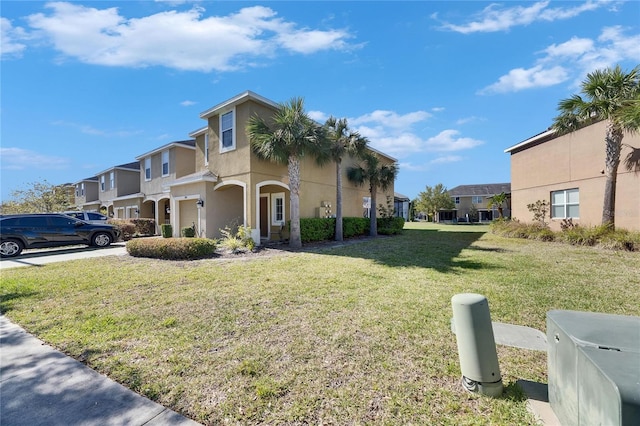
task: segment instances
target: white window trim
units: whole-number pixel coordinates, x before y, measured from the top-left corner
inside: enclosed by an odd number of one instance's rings
[[[455,204],[458,205],[460,204],[460,197],[456,196],[452,197],[454,201]]]
[[[278,193],[271,193],[271,224],[274,226],[280,226],[285,224],[286,218],[285,192]],[[280,222],[276,218],[276,203],[278,199],[282,199],[282,219]]]
[[[482,196],[472,196],[472,204],[475,204],[482,205],[484,200]]]
[[[210,150],[209,143],[209,135],[208,131],[207,131],[204,136],[205,136],[204,143],[204,164],[206,167],[209,163],[209,148]]]
[[[568,216],[568,206],[576,206],[580,207],[579,194],[579,188],[570,188],[570,189],[551,191],[551,200],[550,213],[551,219],[579,219],[579,215],[578,217]],[[562,204],[563,210],[563,216],[553,216],[554,211],[554,207],[561,205],[559,204],[553,204],[553,193],[564,192],[564,203]],[[576,191],[578,194],[578,203],[569,203],[567,193],[571,191]]]
[[[237,132],[236,125],[236,112],[235,108],[231,109],[231,110],[223,112],[219,114],[219,152],[223,153],[235,150],[236,148],[236,136]],[[222,116],[232,112],[232,143],[230,147],[223,147],[223,139],[222,120]]]
[[[166,177],[170,175],[170,154],[168,150],[166,150],[161,152],[161,167],[162,177]],[[165,174],[164,169],[164,165],[167,164],[167,171]],[[165,160],[165,154],[166,156],[166,163]]]
[[[110,172],[109,177],[110,189],[115,189],[115,172],[111,171],[113,172]]]
[[[101,186],[101,192],[105,192],[106,188],[106,179],[105,175],[101,175],[100,188]]]
[[[144,161],[144,171],[145,181],[150,181],[152,178],[152,171],[151,166],[152,164],[151,157],[146,157]],[[147,170],[149,171],[148,176],[147,178]]]

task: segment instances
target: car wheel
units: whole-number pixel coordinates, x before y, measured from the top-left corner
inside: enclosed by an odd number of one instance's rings
[[[103,232],[99,232],[94,235],[92,241],[92,245],[100,247],[105,247],[110,245],[112,241],[112,237],[107,233]]]
[[[17,256],[23,251],[24,245],[18,240],[5,240],[0,243],[0,257],[12,257]]]

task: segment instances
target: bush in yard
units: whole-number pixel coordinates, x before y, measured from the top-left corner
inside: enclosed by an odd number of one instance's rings
[[[237,226],[234,231],[229,225],[223,229],[219,229],[223,236],[220,245],[230,252],[235,254],[255,250],[255,242],[251,236],[251,231],[249,227],[241,226]]]
[[[138,238],[127,242],[126,248],[128,253],[132,256],[137,257],[143,257],[168,260],[190,260],[209,257],[214,254],[217,246],[217,241],[205,238]]]
[[[345,238],[366,235],[369,233],[370,222],[368,218],[350,217],[343,217],[343,235]]]
[[[377,220],[378,228],[378,233],[385,235],[393,235],[402,233],[405,223],[404,218],[400,217],[385,217]]]
[[[123,241],[127,241],[131,239],[135,234],[135,225],[127,220],[121,219],[109,219],[106,223],[116,227],[120,232],[120,237]]]
[[[182,236],[187,238],[191,238],[195,237],[195,223],[194,225],[187,227],[183,227],[181,230],[181,234]]]
[[[152,219],[118,219],[112,218],[107,221],[107,223],[116,226],[121,232],[122,238],[126,241],[137,236],[151,236],[155,234],[155,221]]]
[[[167,238],[171,238],[173,234],[173,232],[172,225],[168,224],[162,224],[161,227],[161,233],[162,237]]]
[[[335,230],[335,218],[300,218],[301,240],[304,243],[331,240],[334,238]]]

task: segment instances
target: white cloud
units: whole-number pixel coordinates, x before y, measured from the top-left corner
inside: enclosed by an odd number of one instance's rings
[[[456,32],[467,34],[479,32],[489,32],[506,31],[516,26],[525,26],[533,23],[537,21],[547,21],[547,22],[572,18],[582,13],[595,10],[611,2],[608,1],[597,1],[589,0],[584,3],[577,6],[563,7],[557,7],[549,8],[551,2],[547,0],[534,3],[528,6],[517,6],[504,8],[500,8],[498,4],[492,3],[474,16],[474,20],[461,25],[452,24],[446,22],[442,24],[442,29],[450,30]],[[432,15],[433,19],[437,19],[437,15]]]
[[[371,113],[355,118],[349,119],[349,123],[355,126],[367,123],[379,123],[392,128],[405,128],[414,124],[425,120],[431,117],[432,115],[425,111],[417,111],[402,115],[400,115],[393,111],[377,110]]]
[[[65,56],[87,63],[99,65],[130,67],[162,66],[175,69],[208,72],[213,70],[227,71],[253,65],[257,59],[268,58],[281,51],[308,54],[324,50],[341,50],[353,48],[345,41],[352,36],[345,30],[298,29],[296,24],[277,17],[277,13],[270,8],[260,6],[246,7],[226,16],[214,16],[204,17],[204,8],[196,6],[187,11],[167,11],[139,18],[128,18],[121,15],[117,7],[102,9],[64,2],[46,3],[50,13],[37,13],[28,17],[29,24],[48,40]]]
[[[574,37],[567,41],[559,44],[553,44],[541,51],[542,55],[531,68],[518,68],[510,70],[507,74],[500,77],[498,81],[482,89],[477,93],[482,94],[515,92],[526,89],[551,86],[571,80],[577,85],[588,73],[595,70],[614,66],[622,61],[640,62],[640,33],[629,36],[624,34],[624,28],[617,26],[604,28],[597,40]]]
[[[180,103],[180,105],[186,107],[191,106],[196,104],[196,102],[189,100],[185,100]]]
[[[323,112],[319,111],[308,111],[307,114],[311,119],[319,123],[323,124],[329,117],[329,115]]]
[[[554,85],[565,81],[569,78],[568,71],[564,68],[560,66],[556,66],[552,68],[546,69],[541,64],[528,69],[519,68],[511,70],[508,74],[499,78],[498,82],[491,85],[480,91],[479,94],[513,92],[536,87],[545,87]]]
[[[2,170],[59,170],[68,168],[70,163],[68,158],[44,155],[33,151],[20,148],[10,147],[8,148],[0,148],[0,156],[2,159],[0,166]]]
[[[96,128],[91,125],[65,121],[61,120],[57,120],[50,123],[55,126],[69,127],[72,128],[81,133],[94,136],[111,137],[129,137],[141,134],[142,131],[119,130],[115,130],[109,131]]]
[[[15,57],[21,57],[27,46],[22,41],[29,39],[23,28],[19,27],[14,27],[9,19],[0,17],[0,57],[4,58]]]
[[[429,163],[434,164],[446,164],[450,163],[459,162],[463,160],[463,156],[455,156],[451,155],[449,156],[441,156],[436,158]]]
[[[447,152],[471,149],[484,143],[481,141],[476,139],[465,137],[460,137],[460,131],[449,129],[440,132],[439,134],[426,140],[425,143],[425,147],[427,151],[434,151]]]

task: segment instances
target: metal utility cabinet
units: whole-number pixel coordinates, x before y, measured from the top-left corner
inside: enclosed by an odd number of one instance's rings
[[[548,368],[548,385],[550,405],[563,426],[580,425],[640,425],[640,317],[560,310],[547,312]]]

